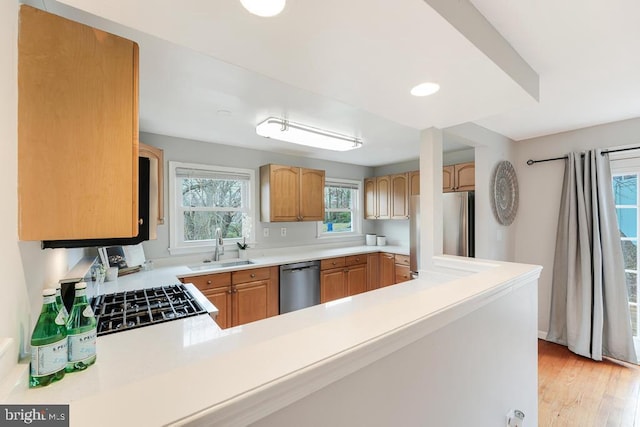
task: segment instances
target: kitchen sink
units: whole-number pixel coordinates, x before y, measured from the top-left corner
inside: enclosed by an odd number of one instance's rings
[[[196,265],[189,266],[187,267],[193,271],[212,270],[230,267],[241,266],[247,265],[254,264],[254,262],[249,260],[236,260],[238,261],[214,262],[204,263]]]

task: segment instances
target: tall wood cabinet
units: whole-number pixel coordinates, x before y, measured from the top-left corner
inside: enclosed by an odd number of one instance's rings
[[[475,162],[468,162],[459,164],[444,166],[443,169],[443,192],[467,191],[471,191],[475,190]]]
[[[326,259],[321,261],[321,270],[320,291],[321,303],[327,302],[349,296],[355,295],[367,291],[367,254],[356,255]]]
[[[19,240],[54,240],[123,237],[132,237],[138,233],[138,45],[131,41],[22,4],[20,11],[18,50],[18,168]]]
[[[260,168],[261,221],[268,222],[322,221],[324,217],[324,197],[325,171],[298,167],[268,164]]]
[[[179,279],[183,282],[192,282],[219,310],[216,322],[222,329],[247,323],[277,315],[279,311],[279,275],[278,266],[196,276]]]

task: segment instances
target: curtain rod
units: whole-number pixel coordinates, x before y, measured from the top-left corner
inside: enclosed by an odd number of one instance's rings
[[[551,161],[566,159],[569,157],[565,155],[566,156],[545,159],[535,160],[529,159],[526,164],[530,166],[536,163],[539,163]],[[633,147],[629,147],[617,149],[607,150],[602,151],[601,154],[603,155],[609,153],[626,151],[640,149],[640,146],[635,146]]]

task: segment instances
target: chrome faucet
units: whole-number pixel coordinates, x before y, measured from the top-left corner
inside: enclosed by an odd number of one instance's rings
[[[219,261],[220,257],[220,255],[224,255],[224,241],[223,243],[221,228],[217,227],[219,228],[216,228],[214,237],[215,241],[215,249],[213,257],[213,261]]]

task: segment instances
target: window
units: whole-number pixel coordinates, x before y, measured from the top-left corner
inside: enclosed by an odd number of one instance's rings
[[[621,241],[627,289],[629,298],[633,334],[637,341],[640,337],[639,331],[640,319],[638,292],[638,275],[639,271],[638,258],[638,231],[640,207],[640,200],[638,183],[640,174],[640,158],[616,158],[612,156],[613,193]]]
[[[170,238],[170,251],[175,254],[184,251],[206,250],[215,245],[214,234],[216,229],[220,228],[226,243],[240,241],[244,238],[249,238],[252,226],[253,211],[251,203],[254,185],[254,170],[237,169],[215,166],[170,162],[170,201],[173,212],[170,218],[171,233]]]
[[[360,233],[360,225],[361,221],[359,207],[360,183],[359,181],[337,179],[331,179],[327,178],[325,181],[325,213],[324,220],[318,224],[318,233],[319,237],[341,237],[352,236]]]

